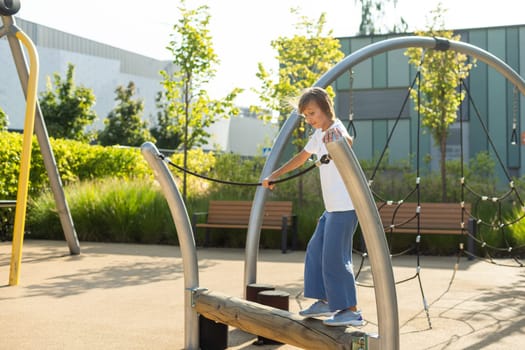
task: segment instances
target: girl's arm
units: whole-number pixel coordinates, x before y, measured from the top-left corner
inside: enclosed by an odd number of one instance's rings
[[[310,158],[311,154],[303,149],[301,152],[297,154],[282,166],[276,170],[272,172],[273,173],[262,181],[262,186],[266,188],[273,189],[275,185],[269,183],[275,180],[281,176],[301,166]]]

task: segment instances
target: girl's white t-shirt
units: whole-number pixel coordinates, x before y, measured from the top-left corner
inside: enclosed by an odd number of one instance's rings
[[[323,164],[319,167],[322,192],[325,208],[328,212],[332,212],[353,210],[354,208],[353,204],[342,179],[333,161],[331,161],[327,164]],[[319,159],[328,152],[322,139],[326,132],[331,129],[339,129],[344,137],[348,137],[349,135],[346,129],[340,120],[336,119],[332,125],[324,132],[320,129],[317,128],[304,148],[305,151],[311,154],[315,154],[318,160]]]

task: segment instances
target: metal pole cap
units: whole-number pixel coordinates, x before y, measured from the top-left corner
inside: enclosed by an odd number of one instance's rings
[[[19,11],[20,7],[20,0],[0,0],[0,15],[5,16],[10,16],[15,14]]]

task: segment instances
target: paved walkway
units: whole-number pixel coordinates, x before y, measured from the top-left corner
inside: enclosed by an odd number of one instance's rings
[[[0,349],[128,349],[182,349],[184,345],[183,334],[183,277],[182,262],[179,247],[150,245],[108,244],[82,242],[80,256],[70,256],[66,242],[25,240],[20,285],[8,286],[11,242],[0,242]],[[492,349],[519,349],[525,341],[525,268],[503,267],[479,261],[472,262],[463,257],[454,273],[455,257],[421,257],[421,283],[429,308],[429,315],[424,311],[421,291],[417,278],[397,286],[400,327],[401,349]],[[243,295],[244,249],[198,249],[201,287],[239,297]],[[304,251],[281,254],[279,250],[262,250],[259,257],[258,270],[258,282],[272,284],[290,293],[290,311],[295,312],[309,302],[301,298]],[[377,332],[377,321],[373,288],[358,287],[360,306],[368,323],[362,329],[367,332]],[[297,349],[289,345],[253,346],[254,336],[229,327],[229,349]],[[393,259],[396,281],[413,276],[416,270],[416,259],[412,255]],[[366,263],[359,279],[363,284],[371,282],[369,267]],[[514,266],[514,261],[502,261]],[[360,262],[356,256],[355,266]]]

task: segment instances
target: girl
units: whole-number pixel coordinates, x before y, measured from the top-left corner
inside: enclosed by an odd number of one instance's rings
[[[341,177],[333,162],[320,166],[320,178],[325,210],[319,219],[316,229],[307,246],[304,275],[304,297],[318,299],[311,306],[299,312],[300,316],[309,317],[331,316],[322,322],[329,326],[363,325],[363,318],[357,308],[357,301],[355,281],[352,264],[352,240],[358,222],[354,207]],[[307,123],[316,129],[303,150],[262,181],[262,186],[273,190],[272,181],[304,164],[313,153],[319,158],[328,153],[324,144],[345,137],[352,145],[352,140],[342,122],[336,118],[331,98],[323,88],[313,87],[304,91],[299,100],[298,111],[305,118]]]

